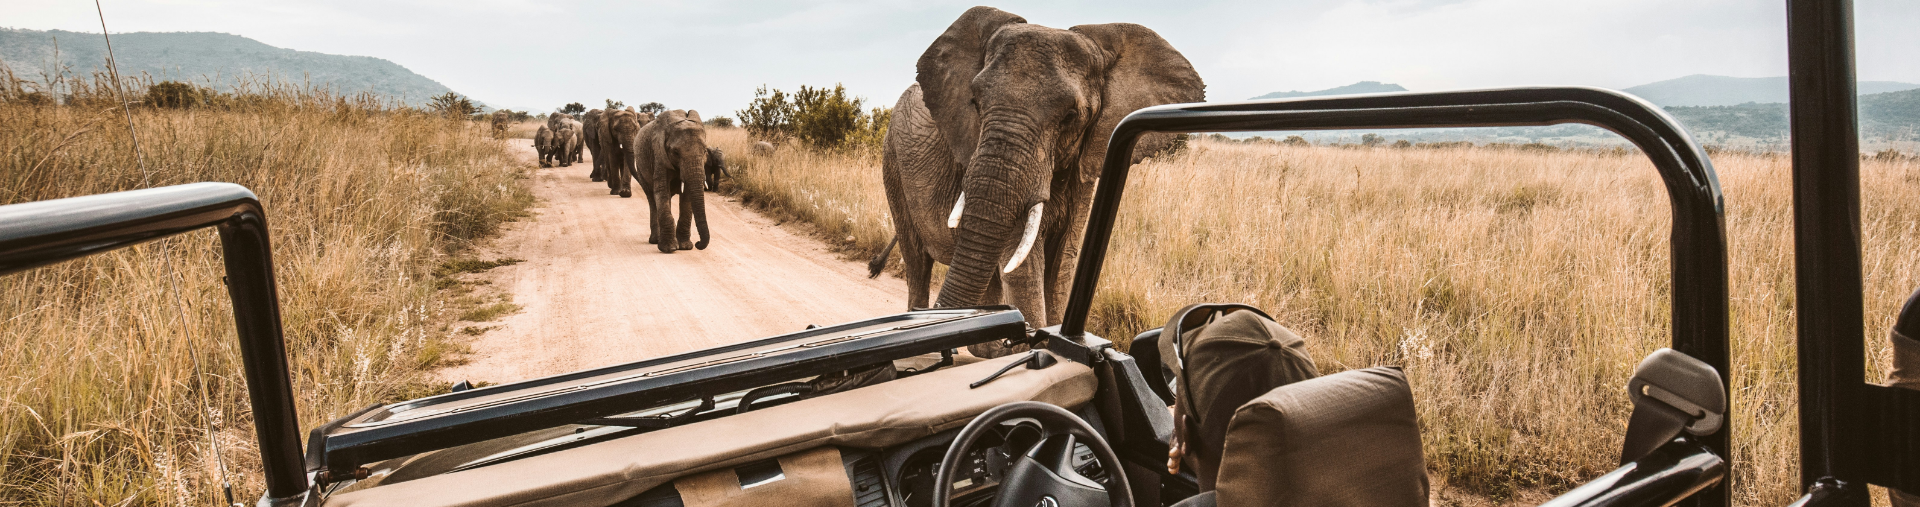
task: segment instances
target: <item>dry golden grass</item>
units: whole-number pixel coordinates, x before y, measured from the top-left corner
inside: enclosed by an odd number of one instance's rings
[[[504,143],[488,139],[483,125],[283,89],[232,108],[133,112],[149,173],[137,164],[122,112],[112,107],[44,107],[0,102],[0,205],[199,181],[239,182],[259,194],[269,213],[281,305],[301,422],[308,428],[367,404],[439,390],[423,373],[459,346],[449,339],[434,267],[449,254],[523,212],[532,199],[519,180],[524,169]],[[219,503],[219,475],[206,428],[213,426],[241,503],[260,497],[259,471],[216,234],[200,230],[174,239],[0,278],[0,438],[0,505],[205,505]],[[204,394],[192,371],[195,356],[206,367]],[[200,408],[203,394],[211,400],[211,416]]]
[[[1202,301],[1251,302],[1308,337],[1321,370],[1328,372],[1375,365],[1403,365],[1415,385],[1429,466],[1438,485],[1499,499],[1558,492],[1613,469],[1630,406],[1624,394],[1625,380],[1642,357],[1669,342],[1667,200],[1649,163],[1641,156],[1486,149],[1345,149],[1196,141],[1190,149],[1134,168],[1091,323],[1095,333],[1121,341],[1163,321],[1181,305]],[[1735,496],[1741,505],[1784,505],[1797,495],[1797,431],[1795,414],[1790,170],[1785,157],[1721,153],[1714,160],[1727,196],[1734,375]],[[819,225],[856,257],[879,251],[891,234],[876,156],[826,155],[788,148],[772,157],[737,156],[738,190],[749,200]],[[1889,360],[1884,335],[1905,295],[1919,283],[1920,164],[1869,160],[1862,168],[1870,377],[1883,378]],[[730,153],[746,153],[744,135],[714,135]]]

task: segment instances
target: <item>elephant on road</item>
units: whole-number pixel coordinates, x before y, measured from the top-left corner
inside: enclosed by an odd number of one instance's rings
[[[592,168],[590,174],[590,180],[597,182],[604,181],[604,160],[601,152],[600,137],[600,124],[605,113],[599,109],[594,109],[584,114],[582,124],[582,143],[588,151],[592,159]]]
[[[1186,58],[1148,27],[1126,23],[1082,25],[1063,30],[1030,24],[1019,16],[986,6],[968,9],[917,60],[917,81],[899,98],[884,144],[882,171],[898,243],[903,249],[910,307],[927,307],[933,262],[949,264],[935,307],[954,307],[1005,302],[1020,308],[1035,329],[1059,323],[1094,191],[1111,133],[1121,118],[1138,109],[1155,105],[1204,101],[1204,83]],[[1143,137],[1131,155],[1133,163],[1168,146],[1173,135],[1155,134]]]
[[[634,141],[642,127],[650,119],[643,113],[620,110],[615,110],[604,115],[600,127],[601,152],[606,155],[605,166],[603,174],[610,189],[609,194],[628,198],[632,196],[631,179],[634,171],[635,151],[636,147]]]
[[[566,159],[565,165],[585,161],[582,157],[584,146],[584,124],[580,121],[569,118],[562,121],[563,127],[571,131],[572,137],[565,149],[564,155]]]
[[[672,253],[677,250],[705,249],[711,240],[704,207],[704,193],[699,187],[705,178],[709,154],[705,127],[697,111],[669,110],[641,128],[635,144],[635,176],[648,196],[652,229],[649,242],[656,244],[662,253]],[[675,194],[679,195],[679,216],[676,224],[672,203]],[[690,226],[698,226],[699,242],[690,242]]]
[[[533,144],[539,159],[539,163],[540,167],[549,167],[555,141],[555,135],[552,129],[542,124],[536,132]]]
[[[560,129],[553,132],[552,141],[550,148],[557,163],[560,167],[570,167],[574,161],[580,142],[580,134],[576,127],[579,122],[563,122]]]

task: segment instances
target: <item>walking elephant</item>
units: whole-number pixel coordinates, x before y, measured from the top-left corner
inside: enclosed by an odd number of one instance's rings
[[[670,110],[663,112],[640,130],[636,143],[635,160],[636,176],[649,199],[651,231],[649,242],[657,245],[662,253],[672,253],[677,250],[705,249],[711,241],[704,206],[704,192],[695,187],[704,182],[709,154],[705,128],[697,111]],[[679,218],[676,224],[672,203],[675,194],[679,195]],[[697,226],[700,238],[697,243],[690,242],[690,226]]]
[[[555,134],[549,127],[542,125],[536,132],[533,145],[539,158],[539,163],[540,167],[549,167],[555,139]]]
[[[574,160],[574,154],[580,143],[580,135],[575,126],[579,122],[563,122],[560,129],[554,132],[552,138],[551,149],[559,167],[570,167]]]
[[[724,153],[719,147],[709,147],[704,169],[706,190],[718,192],[721,176],[731,179],[731,175],[727,172],[724,160]]]
[[[605,113],[600,108],[589,111],[583,115],[582,128],[582,143],[589,152],[592,160],[592,168],[590,174],[590,180],[597,182],[604,181],[604,161],[599,142],[599,134],[600,124]]]
[[[1204,101],[1204,83],[1188,61],[1153,31],[1140,25],[1120,23],[1075,26],[1065,30],[1029,24],[1019,16],[986,6],[969,9],[933,42],[917,62],[917,78],[896,104],[883,150],[883,177],[909,284],[908,307],[927,307],[933,262],[949,264],[936,306],[952,308],[1005,301],[1021,309],[1035,329],[1060,322],[1096,182],[1113,127],[1126,115],[1145,106]],[[1172,135],[1157,134],[1143,137],[1131,155],[1134,163],[1170,144]],[[885,252],[870,266],[876,274],[885,263]],[[975,351],[995,355],[1006,350]]]
[[[580,121],[569,118],[563,120],[563,126],[572,131],[573,135],[573,139],[566,148],[567,165],[584,161],[582,154],[584,147],[584,124]]]
[[[613,110],[603,115],[598,136],[601,144],[601,151],[605,156],[605,165],[602,174],[610,190],[609,194],[628,198],[633,196],[630,183],[633,171],[635,145],[634,140],[645,123],[642,113],[620,110]]]

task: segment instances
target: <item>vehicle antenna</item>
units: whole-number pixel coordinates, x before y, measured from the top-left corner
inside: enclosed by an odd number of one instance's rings
[[[192,359],[194,377],[199,385],[200,403],[207,422],[207,435],[220,477],[222,490],[227,506],[236,505],[228,470],[219,442],[215,419],[209,396],[207,385],[197,351],[190,346],[188,356]],[[108,55],[108,68],[116,96],[122,107],[137,162],[142,172],[141,186],[145,187],[150,184],[152,173],[145,163],[128,102],[119,76],[110,37],[99,0],[95,0],[97,14],[100,21]],[[195,341],[186,311],[186,305],[180,291],[179,270],[174,267],[170,248],[162,247],[163,262],[169,272],[170,288],[180,314],[180,325],[190,344]]]

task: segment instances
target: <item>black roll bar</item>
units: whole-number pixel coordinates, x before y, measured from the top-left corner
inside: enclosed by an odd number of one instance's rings
[[[1865,373],[1864,320],[1859,187],[1859,159],[1852,6],[1850,0],[1787,1],[1795,255],[1798,380],[1802,497],[1795,505],[1868,506],[1867,483],[1920,493],[1920,392],[1866,383]]]
[[[1137,110],[1117,124],[1107,150],[1061,330],[1063,337],[1085,339],[1085,329],[1138,138],[1145,133],[1244,131],[1533,126],[1579,123],[1606,128],[1628,139],[1651,159],[1666,188],[1672,209],[1671,258],[1673,348],[1712,365],[1720,374],[1723,389],[1729,387],[1728,291],[1722,193],[1707,155],[1663,110],[1643,100],[1616,91],[1581,87],[1537,87],[1430,93],[1399,93],[1243,102],[1164,105]],[[1726,460],[1726,469],[1733,470],[1729,422],[1722,431],[1700,439],[1700,443]],[[1694,497],[1699,505],[1730,506],[1730,490],[1722,480]]]
[[[217,227],[222,243],[226,275],[267,487],[265,504],[282,504],[307,492],[309,483],[303,472],[294,399],[290,384],[265,213],[255,194],[241,186],[228,183],[199,183],[0,206],[0,276],[147,242],[207,227]]]

